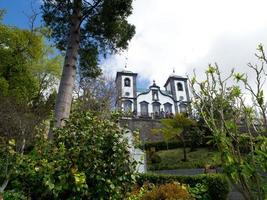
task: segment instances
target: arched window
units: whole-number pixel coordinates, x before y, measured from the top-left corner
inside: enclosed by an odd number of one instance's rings
[[[166,114],[168,114],[172,113],[172,104],[168,102],[164,104],[164,110]]]
[[[126,87],[130,87],[131,86],[131,82],[129,78],[125,78],[124,81],[124,86]]]
[[[153,102],[152,104],[153,108],[153,113],[156,115],[154,116],[159,116],[160,112],[160,103],[158,102]]]
[[[141,112],[141,116],[148,116],[148,105],[149,103],[145,101],[141,101],[143,102],[140,102]]]
[[[179,91],[183,91],[183,87],[182,83],[178,82],[180,83],[177,83],[178,92]]]

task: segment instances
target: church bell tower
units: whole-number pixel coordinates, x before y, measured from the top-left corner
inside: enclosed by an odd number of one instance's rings
[[[122,70],[124,71],[117,72],[116,78],[115,83],[116,81],[116,89],[117,93],[116,100],[116,108],[119,110],[126,112],[132,112],[136,111],[136,106],[137,108],[136,102],[136,98],[137,94],[136,89],[136,82],[137,74],[127,70]]]

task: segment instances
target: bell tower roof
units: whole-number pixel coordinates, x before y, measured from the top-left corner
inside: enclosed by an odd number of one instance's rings
[[[116,80],[119,76],[124,75],[133,76],[137,76],[138,74],[128,70],[121,70],[123,71],[118,71],[116,75]]]
[[[186,81],[188,78],[174,74],[173,72],[168,78],[165,84],[164,85],[165,88],[171,80],[182,80]]]

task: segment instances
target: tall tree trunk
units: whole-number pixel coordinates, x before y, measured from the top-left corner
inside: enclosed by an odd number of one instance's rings
[[[73,4],[74,6],[73,12],[71,18],[71,26],[70,31],[67,48],[65,57],[63,70],[61,78],[58,92],[56,100],[55,111],[55,127],[62,127],[64,124],[64,120],[69,118],[71,107],[72,99],[72,95],[74,87],[74,84],[76,76],[76,65],[78,54],[80,38],[80,25],[82,17],[81,14],[81,8],[82,4],[81,0],[74,0]],[[53,134],[51,130],[50,131],[48,137],[51,141],[53,138]]]

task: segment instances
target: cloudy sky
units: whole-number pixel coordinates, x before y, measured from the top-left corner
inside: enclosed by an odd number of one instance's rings
[[[195,68],[199,77],[202,78],[204,70],[209,63],[217,62],[221,68],[223,72],[228,72],[233,68],[242,72],[247,72],[247,62],[256,62],[254,54],[259,43],[267,46],[267,16],[266,11],[267,5],[267,1],[263,0],[160,0],[135,0],[133,6],[133,14],[128,20],[136,26],[136,34],[130,43],[128,50],[119,55],[113,56],[103,63],[105,70],[114,74],[118,70],[122,70],[127,62],[127,69],[138,73],[141,82],[148,80],[146,83],[150,83],[155,79],[157,84],[162,86],[171,72],[175,69],[176,74],[184,76],[191,73]]]
[[[129,69],[139,74],[139,87],[144,87],[151,83],[154,79],[158,85],[162,86],[174,69],[176,74],[184,76],[191,73],[196,68],[198,77],[202,79],[204,70],[209,63],[217,62],[224,73],[228,72],[233,68],[244,73],[248,71],[247,62],[256,62],[254,55],[257,46],[260,42],[267,47],[267,15],[266,11],[267,5],[267,0],[156,0],[133,0],[133,13],[129,19],[130,22],[136,26],[136,34],[130,43],[128,50],[118,55],[113,56],[106,60],[102,65],[106,73],[111,74],[115,77],[116,71],[123,70],[126,63]],[[26,15],[31,13],[31,1],[35,2],[34,5],[38,10],[41,0],[0,0],[0,7],[6,9],[7,13],[4,22],[8,24],[15,25],[24,28],[28,28],[28,20]],[[250,72],[250,78],[253,78]]]

